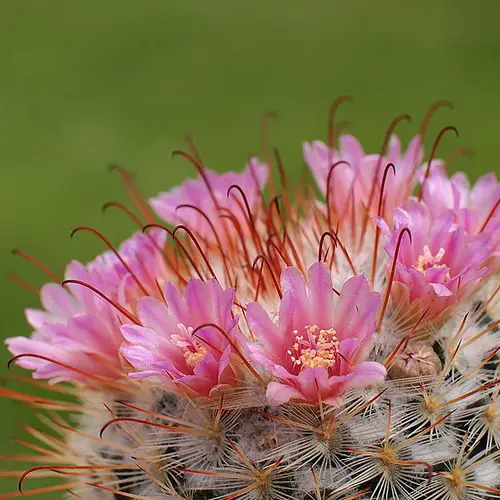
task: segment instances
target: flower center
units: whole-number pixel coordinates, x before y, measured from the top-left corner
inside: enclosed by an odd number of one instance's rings
[[[340,343],[336,335],[336,330],[332,328],[325,330],[320,328],[316,325],[305,326],[305,334],[300,334],[299,330],[294,330],[295,341],[291,349],[287,351],[294,367],[298,367],[301,370],[307,367],[318,367],[331,368],[335,366]]]
[[[423,254],[418,256],[417,262],[413,267],[425,276],[428,269],[433,268],[442,269],[448,267],[444,264],[439,264],[442,260],[445,254],[444,248],[440,248],[436,255],[433,256],[430,249],[428,245],[424,245],[423,250]]]
[[[192,368],[198,365],[198,364],[205,356],[208,350],[204,346],[197,342],[194,342],[191,347],[191,349],[186,349],[184,353],[184,357],[188,365]]]
[[[182,350],[187,364],[190,368],[195,368],[207,353],[207,349],[197,340],[193,340],[192,336],[193,328],[191,327],[187,327],[181,323],[177,325],[182,334],[172,334],[170,337],[171,342]]]

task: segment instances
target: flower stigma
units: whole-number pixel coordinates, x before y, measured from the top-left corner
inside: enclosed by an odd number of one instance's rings
[[[423,245],[423,254],[418,256],[417,263],[413,267],[425,276],[429,269],[443,269],[447,267],[445,264],[439,264],[442,260],[445,254],[445,249],[441,247],[434,257],[428,245]],[[448,272],[447,278],[449,278],[449,274]]]

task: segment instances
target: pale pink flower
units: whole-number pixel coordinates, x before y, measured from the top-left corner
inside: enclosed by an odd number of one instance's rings
[[[232,172],[218,173],[204,168],[204,176],[200,175],[195,179],[189,179],[167,192],[162,192],[155,198],[150,199],[150,204],[160,218],[173,225],[185,224],[195,233],[205,239],[213,242],[215,238],[214,232],[206,218],[212,223],[221,241],[232,237],[234,230],[231,225],[225,222],[227,215],[231,214],[236,218],[243,230],[248,229],[247,215],[243,201],[240,195],[235,191],[228,197],[228,190],[234,185],[241,187],[247,199],[250,209],[254,210],[261,199],[261,193],[266,183],[268,176],[268,168],[256,158],[252,158],[243,172]],[[190,207],[195,207],[198,211]],[[201,215],[200,210],[205,216]]]
[[[138,313],[142,326],[134,325],[123,325],[122,332],[129,345],[122,346],[122,353],[128,361],[137,371],[129,374],[132,378],[142,378],[154,376],[162,377],[172,390],[177,390],[179,384],[192,393],[203,396],[208,396],[219,388],[235,385],[235,373],[230,364],[232,352],[228,338],[234,338],[238,333],[237,325],[238,317],[232,315],[231,310],[234,298],[234,289],[223,290],[214,278],[205,283],[197,279],[190,279],[182,297],[172,282],[167,283],[164,290],[164,301],[149,297],[142,299],[138,305]],[[224,336],[216,327],[208,326],[201,328],[195,332],[196,328],[210,323],[214,324],[224,331]]]
[[[95,375],[117,377],[121,374],[119,348],[123,340],[119,330],[120,321],[116,310],[92,291],[79,285],[69,285],[65,288],[55,283],[50,283],[43,286],[40,293],[43,310],[26,309],[26,314],[28,321],[35,331],[30,338],[21,336],[6,339],[7,346],[13,355],[32,354],[43,356]],[[72,380],[85,380],[86,376],[71,369],[43,359],[26,357],[19,359],[18,364],[24,368],[34,371],[33,378],[48,379],[53,383]],[[90,282],[89,272],[81,263],[74,261],[67,266],[65,278]]]
[[[394,281],[392,291],[396,304],[414,307],[422,311],[427,310],[426,319],[437,318],[470,294],[479,280],[489,272],[485,264],[492,252],[491,239],[488,234],[467,234],[463,227],[456,223],[455,211],[447,210],[434,217],[429,206],[422,202],[412,201],[406,204],[405,208],[397,208],[394,214],[393,223],[394,229],[390,229],[386,222],[380,219],[375,220],[388,239],[385,249],[390,258],[394,258],[398,240],[404,227],[411,231],[411,240],[406,234],[401,237],[401,243],[396,262]]]
[[[43,310],[26,309],[27,320],[35,331],[30,338],[21,336],[7,339],[8,348],[13,355],[32,354],[46,357],[88,373],[111,377],[119,377],[122,373],[122,362],[119,350],[123,340],[120,330],[121,323],[129,320],[107,301],[88,288],[79,284],[69,284],[65,287],[55,283],[43,285],[40,294]],[[74,261],[66,267],[65,280],[76,280],[92,286],[122,306],[133,306],[139,296],[158,294],[156,280],[166,279],[166,270],[161,251],[164,240],[164,232],[154,232],[149,235],[136,233],[118,248],[123,262],[111,251],[104,252],[87,265]],[[85,376],[73,370],[45,360],[29,357],[19,359],[18,364],[27,369],[35,370],[34,378],[50,378],[53,383],[65,380],[84,380]]]
[[[267,397],[271,405],[278,405],[294,399],[315,403],[320,401],[332,404],[338,404],[343,393],[354,387],[362,387],[382,381],[387,373],[383,365],[365,360],[371,350],[379,301],[379,294],[371,291],[365,276],[355,276],[344,283],[339,297],[335,296],[329,271],[324,263],[315,263],[309,269],[307,286],[301,272],[293,267],[286,268],[281,275],[282,298],[277,324],[271,319],[259,303],[250,303],[247,308],[248,325],[256,338],[256,343],[249,342],[247,346],[249,354],[256,363],[269,371],[275,379],[267,386]]]
[[[384,211],[386,215],[392,214],[394,208],[403,203],[411,193],[417,181],[418,168],[423,160],[423,150],[419,136],[414,137],[405,152],[402,151],[401,144],[396,134],[391,137],[385,157],[381,158],[379,154],[366,154],[358,140],[354,136],[348,135],[339,136],[339,150],[332,150],[322,142],[304,143],[303,148],[305,161],[311,170],[322,193],[326,198],[328,175],[332,166],[341,160],[349,164],[340,164],[333,168],[329,185],[331,208],[338,214],[343,215],[350,214],[353,204],[357,215],[361,216],[368,207],[370,216],[377,215],[384,171],[388,163],[394,163],[396,174],[391,171],[387,176],[384,191]]]
[[[121,260],[113,251],[106,251],[99,255],[86,266],[90,277],[88,282],[124,306],[129,304],[133,309],[137,300],[146,295],[159,296],[159,290],[171,276],[165,262],[163,251],[166,238],[166,231],[155,229],[147,233],[137,232],[131,237],[123,242],[118,249]]]

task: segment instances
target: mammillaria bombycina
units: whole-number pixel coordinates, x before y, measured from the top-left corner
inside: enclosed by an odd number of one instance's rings
[[[95,233],[109,248],[89,264],[69,263],[63,281],[24,251],[16,251],[50,275],[52,281],[39,291],[43,309],[25,311],[34,334],[6,339],[12,363],[32,371],[37,385],[54,393],[46,398],[0,387],[0,394],[49,413],[42,418],[52,432],[27,428],[43,445],[24,442],[34,455],[7,457],[33,461],[33,467],[18,473],[20,492],[0,495],[2,499],[47,492],[91,500],[146,499],[346,500],[363,499],[474,500],[500,498],[499,313],[500,182],[490,173],[471,186],[464,173],[449,174],[449,161],[435,157],[441,137],[454,127],[443,128],[426,157],[424,144],[430,117],[448,102],[433,104],[406,150],[394,132],[407,115],[398,116],[386,131],[380,152],[367,154],[353,135],[337,135],[334,117],[342,97],[330,109],[328,139],[303,144],[304,158],[320,189],[295,181],[284,171],[278,150],[272,162],[267,144],[263,161],[252,157],[242,173],[207,171],[196,151],[175,153],[192,164],[197,177],[146,202],[140,197],[127,172],[120,168],[136,210],[117,205],[142,229],[116,249],[101,233],[84,226],[77,230]],[[31,476],[55,476],[60,480],[45,487],[28,487]],[[71,394],[72,400],[61,398],[60,392]]]

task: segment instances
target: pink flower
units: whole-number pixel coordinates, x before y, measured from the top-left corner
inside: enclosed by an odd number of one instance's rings
[[[30,338],[19,336],[5,340],[12,355],[34,354],[46,357],[80,370],[97,375],[116,378],[122,375],[122,361],[119,350],[123,340],[120,330],[121,323],[126,320],[113,306],[91,290],[79,284],[70,284],[65,287],[55,283],[43,285],[40,295],[44,311],[28,309],[26,313],[28,321],[35,330]],[[92,286],[124,307],[134,307],[138,297],[147,294],[158,294],[156,280],[165,280],[167,273],[161,252],[165,233],[157,232],[150,235],[136,233],[118,248],[123,262],[111,251],[104,252],[87,265],[74,261],[67,266],[65,278],[69,280],[77,280]],[[42,359],[27,357],[19,359],[18,364],[27,369],[35,370],[34,378],[50,378],[53,383],[65,380],[84,380],[85,376],[73,370]]]
[[[147,233],[137,232],[121,244],[118,250],[122,260],[112,251],[107,251],[99,255],[91,262],[87,266],[89,277],[88,282],[124,306],[129,306],[133,309],[138,299],[146,295],[159,296],[159,290],[171,276],[165,262],[163,253],[166,237],[166,232],[162,230],[152,230]]]
[[[120,322],[116,310],[92,291],[78,285],[69,285],[66,289],[55,283],[43,285],[40,295],[44,311],[28,309],[26,315],[29,323],[35,330],[31,338],[23,337],[14,337],[6,340],[8,348],[13,355],[32,354],[43,356],[52,359],[88,373],[109,377],[118,377],[121,373],[119,349],[123,339],[120,333]],[[24,368],[35,371],[32,377],[40,379],[49,379],[53,384],[62,381],[85,380],[85,376],[71,369],[49,361],[30,357],[19,359],[18,364]],[[67,266],[65,278],[90,282],[90,273],[81,263],[74,261]]]
[[[171,224],[184,224],[201,237],[214,242],[215,236],[213,231],[206,219],[199,211],[184,205],[190,205],[201,211],[212,223],[221,240],[231,238],[234,231],[231,225],[224,222],[229,212],[236,218],[243,230],[247,230],[246,212],[240,195],[235,192],[228,197],[228,190],[233,185],[239,186],[245,194],[251,209],[255,209],[260,199],[260,194],[266,183],[268,175],[268,168],[256,158],[252,158],[244,171],[240,173],[228,172],[220,174],[207,169],[204,170],[204,178],[200,175],[195,179],[189,179],[179,186],[167,192],[160,193],[158,197],[150,199],[150,205],[162,219]]]
[[[339,150],[332,151],[323,142],[303,143],[304,157],[314,176],[322,194],[326,196],[328,175],[333,164],[343,160],[350,165],[340,164],[333,168],[329,185],[331,200],[331,209],[340,215],[349,214],[353,204],[358,216],[364,213],[365,208],[369,206],[370,215],[377,215],[378,205],[384,171],[387,164],[392,162],[395,166],[396,176],[392,171],[388,173],[384,190],[384,212],[387,216],[410,195],[415,185],[417,178],[417,168],[423,160],[423,150],[420,144],[420,137],[416,136],[410,143],[406,152],[402,152],[400,140],[394,134],[390,140],[386,156],[380,160],[380,154],[366,154],[355,136],[345,135],[339,137]]]
[[[468,235],[463,227],[457,224],[454,210],[446,210],[435,218],[428,205],[414,201],[409,203],[403,208],[396,208],[394,215],[394,230],[390,229],[384,221],[377,218],[377,222],[389,240],[385,248],[390,258],[394,258],[397,242],[403,228],[407,228],[411,231],[412,239],[403,235],[397,259],[392,295],[396,302],[411,306],[423,311],[428,308],[426,319],[434,319],[447,311],[453,306],[469,295],[480,279],[489,272],[485,264],[491,253],[491,239],[488,234]]]
[[[227,339],[216,327],[207,326],[193,332],[199,326],[210,323],[214,324],[221,328],[229,338],[234,338],[238,333],[237,325],[239,317],[232,317],[231,310],[234,298],[234,289],[223,290],[216,280],[212,279],[205,283],[197,279],[189,279],[183,298],[171,281],[165,286],[164,295],[165,302],[149,297],[142,299],[138,305],[138,314],[143,326],[127,325],[122,326],[122,332],[129,345],[122,347],[122,354],[137,371],[128,375],[134,378],[142,378],[154,376],[162,377],[173,390],[179,389],[175,385],[180,384],[196,395],[207,396],[222,387],[235,385],[235,373],[230,364],[231,358],[231,346]]]
[[[495,253],[500,253],[500,208],[498,204],[500,199],[500,183],[497,179],[495,174],[490,173],[480,177],[472,188],[466,175],[460,172],[456,173],[449,178],[443,168],[433,168],[423,187],[423,199],[434,217],[438,217],[449,210],[453,210],[456,223],[462,227],[467,234],[475,234],[483,232],[491,235],[494,240]]]
[[[298,269],[288,266],[281,275],[281,285],[283,294],[277,324],[273,322],[260,304],[252,303],[247,306],[248,325],[259,343],[247,343],[251,358],[269,371],[277,380],[270,382],[267,388],[267,397],[271,405],[278,405],[294,399],[315,403],[321,401],[331,404],[338,404],[343,393],[352,387],[361,387],[376,383],[384,379],[386,374],[385,368],[380,363],[364,361],[371,350],[380,295],[371,291],[367,281],[364,276],[355,276],[345,282],[338,298],[334,297],[330,273],[324,263],[315,263],[309,268],[307,285]]]

